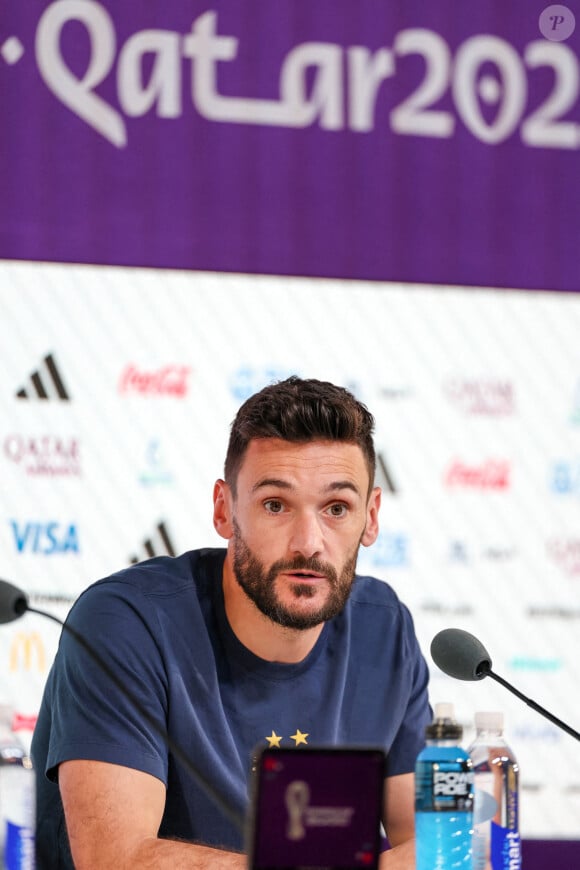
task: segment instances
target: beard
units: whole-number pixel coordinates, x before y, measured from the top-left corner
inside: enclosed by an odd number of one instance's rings
[[[342,612],[352,589],[360,540],[353,554],[348,558],[339,574],[333,566],[314,558],[298,556],[291,560],[278,560],[267,569],[252,552],[244,540],[237,522],[233,520],[233,567],[236,581],[260,611],[272,621],[283,627],[299,630],[309,629],[333,618]],[[325,599],[318,607],[306,612],[294,609],[281,602],[276,589],[276,580],[279,572],[306,571],[323,575],[328,585],[328,592]],[[316,586],[298,581],[290,586],[294,599],[313,598],[318,592],[318,582]]]

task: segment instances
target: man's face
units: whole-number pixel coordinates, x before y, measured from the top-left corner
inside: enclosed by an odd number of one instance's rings
[[[276,439],[258,439],[250,443],[238,475],[236,499],[228,498],[231,512],[229,534],[234,575],[239,586],[261,611],[275,623],[295,629],[307,629],[330,619],[343,609],[351,589],[360,543],[367,545],[376,540],[379,491],[375,489],[368,500],[368,472],[362,451],[358,446],[339,442],[315,442],[296,444]]]

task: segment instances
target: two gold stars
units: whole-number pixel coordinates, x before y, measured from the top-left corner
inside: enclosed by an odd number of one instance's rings
[[[273,730],[271,735],[265,738],[270,748],[276,747],[279,748],[283,737],[279,735]],[[302,744],[307,745],[307,738],[310,733],[304,733],[297,729],[296,733],[289,738],[295,741],[295,746]]]

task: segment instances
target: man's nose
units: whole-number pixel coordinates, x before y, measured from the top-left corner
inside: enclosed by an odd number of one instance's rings
[[[321,554],[324,548],[324,542],[323,531],[320,520],[316,513],[312,512],[305,512],[297,515],[294,521],[289,545],[291,552],[300,554],[309,558]]]

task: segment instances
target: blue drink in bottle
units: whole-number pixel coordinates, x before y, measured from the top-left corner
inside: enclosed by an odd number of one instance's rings
[[[426,728],[426,745],[417,758],[415,769],[416,870],[472,870],[473,800],[474,794],[472,762],[468,753],[459,745],[463,735],[463,728],[454,720],[454,710],[452,704],[436,704],[434,722]]]

